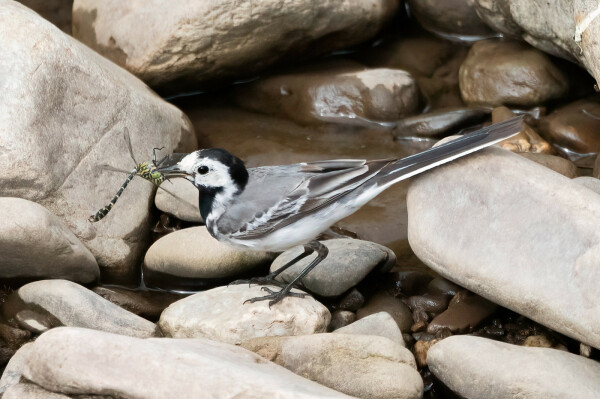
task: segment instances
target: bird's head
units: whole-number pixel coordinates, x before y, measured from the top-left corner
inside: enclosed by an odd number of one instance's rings
[[[164,165],[162,165],[156,170],[161,173],[165,179],[180,177],[185,178],[191,182],[200,190],[215,193],[224,191],[231,192],[241,192],[244,188],[248,180],[248,173],[243,162],[239,159],[225,150],[216,148],[198,150],[189,154],[175,154],[167,159]]]

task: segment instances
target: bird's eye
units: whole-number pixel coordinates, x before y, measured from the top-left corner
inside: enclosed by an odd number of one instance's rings
[[[209,168],[207,166],[203,165],[199,167],[198,166],[197,172],[202,175],[204,175],[208,173],[209,172]]]

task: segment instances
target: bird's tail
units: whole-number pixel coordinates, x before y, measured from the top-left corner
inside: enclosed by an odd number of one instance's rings
[[[519,133],[523,127],[523,116],[519,116],[500,123],[494,124],[465,135],[459,138],[422,152],[415,155],[403,158],[396,161],[383,168],[379,174],[378,185],[383,188],[402,180],[474,152],[491,145],[495,144]]]

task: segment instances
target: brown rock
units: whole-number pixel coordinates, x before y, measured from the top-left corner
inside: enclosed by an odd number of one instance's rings
[[[566,94],[569,88],[569,79],[544,53],[525,44],[518,42],[488,40],[476,42],[472,47],[459,72],[459,82],[462,98],[468,105],[487,105],[491,106],[508,105],[531,107],[547,101],[559,98]]]
[[[239,105],[249,110],[283,117],[304,124],[328,122],[351,124],[362,123],[370,121],[392,121],[418,112],[419,104],[419,94],[417,85],[412,76],[406,71],[385,68],[369,69],[353,62],[334,61],[324,63],[283,74],[268,77],[243,86],[236,91],[235,99]]]
[[[557,172],[569,178],[575,178],[579,176],[579,171],[577,167],[574,163],[566,159],[559,156],[546,154],[536,153],[530,153],[527,152],[523,153],[518,154]]]
[[[409,332],[413,321],[410,309],[399,299],[383,292],[381,292],[369,299],[365,306],[357,311],[357,317],[359,320],[369,315],[380,312],[387,312],[393,317],[402,332]]]
[[[408,3],[411,11],[422,26],[426,29],[445,37],[449,37],[460,40],[468,38],[471,40],[477,38],[494,36],[494,32],[483,22],[477,14],[474,7],[474,0],[450,0],[442,2],[434,0],[409,0]]]
[[[352,323],[356,320],[356,315],[354,312],[343,310],[338,310],[331,313],[331,320],[328,329],[330,331],[334,331],[341,328],[347,326]]]
[[[510,151],[521,153],[541,153],[550,154],[554,152],[550,144],[546,141],[534,130],[526,123],[524,123],[522,131],[517,135],[498,143],[499,146]],[[516,115],[511,110],[503,106],[495,108],[492,112],[492,123],[498,123],[512,118]]]
[[[427,367],[427,354],[430,348],[442,339],[433,339],[431,340],[420,340],[416,341],[413,350],[414,355],[415,353],[415,358],[418,368]]]
[[[184,297],[184,295],[163,291],[149,291],[131,290],[119,287],[94,287],[92,291],[109,301],[133,313],[152,321],[158,321],[162,311],[172,303]]]
[[[407,117],[397,122],[392,132],[395,137],[409,137],[413,136],[436,137],[442,137],[458,131],[460,128],[480,122],[487,116],[488,112],[481,108],[448,108],[437,110],[423,114]]]
[[[250,77],[285,58],[295,61],[300,57],[307,57],[346,48],[370,39],[395,15],[399,4],[394,0],[378,0],[367,2],[329,2],[268,0],[259,2],[205,1],[200,2],[181,0],[166,2],[139,3],[116,0],[75,0],[73,7],[73,32],[74,36],[103,55],[139,76],[152,87],[171,90],[177,87],[188,91],[194,88],[211,85],[218,80]]]
[[[460,291],[452,300],[447,310],[437,316],[432,320],[427,329],[428,332],[434,334],[441,330],[446,328],[455,333],[471,332],[497,309],[497,305],[489,301],[482,297],[466,291]]]
[[[560,151],[581,166],[592,167],[597,153],[600,152],[600,103],[593,98],[573,102],[558,109],[542,119],[540,125],[543,133],[557,148]]]
[[[16,0],[29,8],[37,12],[41,16],[51,22],[64,32],[71,35],[71,25],[73,0]]]

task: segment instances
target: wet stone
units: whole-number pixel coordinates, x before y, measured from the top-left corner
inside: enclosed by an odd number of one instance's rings
[[[373,314],[381,312],[387,312],[395,321],[402,332],[408,332],[413,322],[411,311],[401,300],[384,292],[380,292],[371,297],[363,307],[357,311],[357,317],[359,320]]]
[[[461,291],[454,296],[447,310],[435,317],[428,325],[427,331],[434,334],[443,329],[448,329],[454,333],[472,332],[479,324],[492,315],[497,308],[497,305],[477,295],[465,291]]]
[[[336,307],[338,309],[344,310],[355,311],[362,307],[365,303],[365,299],[361,292],[359,292],[355,287],[342,297]]]
[[[22,317],[21,312],[25,312],[33,315],[37,314],[51,323],[47,328],[61,325],[82,327],[137,337],[147,337],[155,335],[157,329],[155,324],[123,309],[80,285],[64,280],[43,280],[28,284],[20,288],[12,299],[13,304],[4,308],[10,308],[8,317],[12,316],[19,320],[20,315],[25,321],[32,320],[29,316]],[[20,326],[27,327],[28,324],[19,322]],[[34,328],[42,324],[33,322]],[[34,332],[42,331],[46,328],[38,328]]]
[[[450,337],[439,342],[430,348],[427,355],[427,362],[431,371],[447,386],[462,397],[496,399],[513,397],[534,398],[595,398],[600,390],[600,365],[595,361],[566,352],[547,348],[537,348],[512,345],[474,336],[461,335]]]
[[[454,283],[446,279],[439,277],[432,279],[427,286],[427,290],[431,293],[439,293],[448,296],[452,297],[456,295],[461,289],[461,287]]]
[[[537,153],[552,154],[554,151],[550,144],[539,135],[528,123],[524,123],[521,132],[516,135],[498,143],[499,147],[518,153]],[[502,106],[500,107],[496,107],[492,112],[492,123],[499,123],[517,116],[511,110],[506,107]]]
[[[439,293],[425,293],[425,294],[416,296],[412,296],[406,299],[406,304],[413,312],[418,311],[423,311],[429,313],[437,314],[443,312],[447,308],[451,298],[447,295]]]
[[[191,290],[234,280],[237,276],[245,276],[257,273],[275,256],[269,253],[236,248],[218,241],[210,235],[204,226],[188,228],[176,231],[161,238],[148,249],[144,261],[144,276],[146,284],[150,287]]]
[[[19,348],[26,342],[31,338],[31,333],[28,331],[13,327],[7,324],[0,323],[0,337],[3,342],[10,348],[15,350]]]
[[[557,109],[542,119],[540,125],[544,134],[556,147],[561,153],[572,160],[579,166],[592,167],[596,155],[600,150],[600,102],[595,98],[591,98],[576,101]]]
[[[566,177],[571,179],[575,178],[579,176],[579,172],[577,167],[574,163],[567,159],[554,155],[545,154],[537,153],[520,153],[520,155],[526,158],[544,166]]]
[[[461,128],[481,122],[487,117],[488,111],[476,108],[457,108],[455,109],[446,109],[436,110],[423,114],[407,117],[395,123],[395,125],[392,131],[395,137],[405,137],[418,136],[439,138],[445,136],[458,132]]]
[[[152,321],[158,321],[162,311],[172,303],[184,297],[184,295],[161,291],[141,291],[131,290],[119,287],[94,287],[92,291],[109,301],[132,313]]]
[[[394,273],[393,278],[396,294],[401,294],[407,296],[423,293],[427,289],[428,285],[432,280],[433,278],[432,274],[426,271],[422,268],[417,269],[404,269]]]
[[[341,295],[360,282],[373,270],[385,272],[390,269],[396,262],[395,254],[387,248],[375,243],[352,239],[333,239],[321,242],[329,249],[327,257],[322,261],[305,277],[301,281],[300,286],[318,295],[329,297]],[[313,254],[301,260],[277,276],[277,280],[286,283],[290,282],[305,269],[317,255]],[[303,246],[298,246],[284,252],[276,258],[271,266],[270,271],[273,272],[289,262],[304,252]]]
[[[235,98],[238,105],[250,110],[279,116],[304,124],[331,122],[346,124],[354,124],[363,121],[393,121],[419,112],[419,93],[417,85],[410,73],[398,69],[377,68],[371,69],[350,61],[332,61],[289,73],[268,77],[241,87],[237,90]]]
[[[384,398],[421,398],[423,391],[422,379],[416,370],[414,358],[410,351],[386,338],[369,335],[351,335],[335,334],[320,334],[290,337],[270,337],[256,338],[243,342],[241,346],[254,352],[298,374],[334,389],[355,397]]]
[[[385,337],[402,346],[406,346],[402,333],[395,321],[387,312],[378,312],[362,318],[344,327],[334,330],[334,333],[347,334],[370,335],[375,335]]]
[[[190,338],[203,337],[218,341],[235,344],[251,338],[265,336],[313,334],[326,331],[331,319],[330,311],[310,296],[302,298],[287,297],[269,308],[268,301],[260,301],[253,303],[243,303],[248,299],[265,296],[267,293],[258,286],[232,285],[228,287],[220,287],[198,293],[173,303],[161,315],[159,325],[164,334],[169,337],[180,338]],[[274,290],[279,290],[278,286],[266,286]]]
[[[354,312],[343,310],[334,311],[331,315],[331,321],[327,330],[334,331],[347,326],[352,323],[356,320],[356,315]]]
[[[567,77],[545,54],[540,51],[520,42],[500,41],[479,41],[473,45],[459,72],[459,81],[461,94],[466,103],[470,105],[487,105],[491,106],[508,105],[530,107],[564,96],[569,88],[569,81]]]
[[[470,41],[485,38],[492,37],[496,35],[480,18],[477,14],[473,6],[473,2],[468,0],[451,0],[440,3],[434,0],[409,0],[410,11],[424,28],[441,36],[456,40],[465,40]]]

